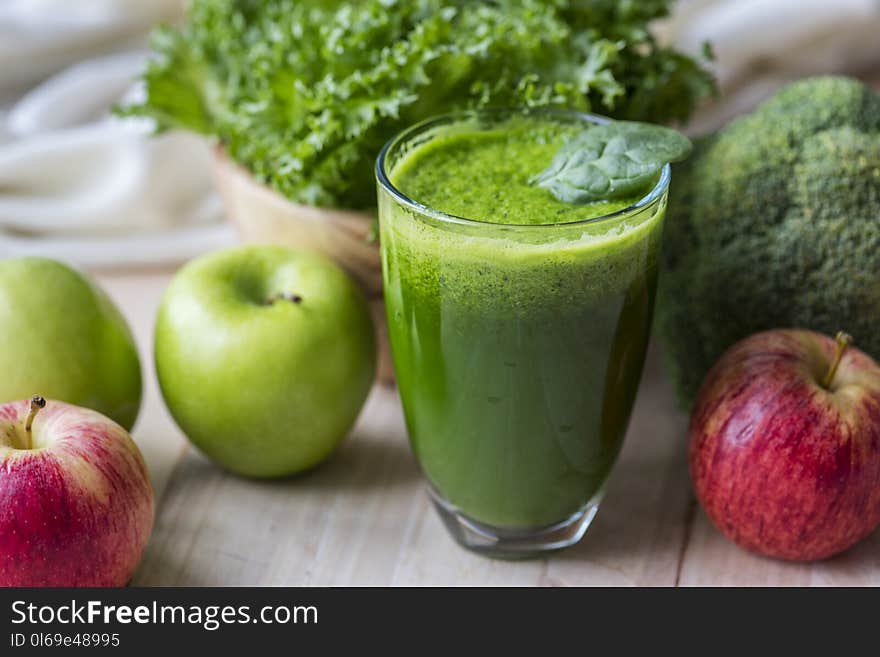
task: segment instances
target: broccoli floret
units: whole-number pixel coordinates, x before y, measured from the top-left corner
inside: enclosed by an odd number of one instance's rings
[[[785,327],[809,328],[833,335],[840,328],[852,334],[860,348],[880,360],[880,94],[856,80],[838,77],[820,77],[803,80],[786,87],[748,116],[737,119],[716,134],[699,141],[690,160],[674,169],[664,244],[664,266],[657,320],[682,402],[689,406],[704,376],[728,346],[757,331]]]

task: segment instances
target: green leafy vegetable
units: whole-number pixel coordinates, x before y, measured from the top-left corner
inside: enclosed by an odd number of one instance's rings
[[[657,44],[647,29],[648,22],[667,13],[672,0],[500,0],[482,2],[463,0],[191,0],[183,27],[158,30],[152,44],[158,55],[145,74],[146,102],[125,109],[123,113],[153,117],[161,129],[181,128],[215,137],[232,157],[257,177],[289,198],[307,204],[364,208],[376,204],[372,166],[381,145],[404,127],[428,116],[460,109],[493,106],[559,106],[594,111],[619,118],[660,122],[686,119],[700,99],[714,92],[714,84],[700,62]]]
[[[579,204],[629,195],[645,187],[666,164],[685,159],[693,147],[687,137],[674,130],[660,126],[637,122],[613,121],[588,128],[562,146],[547,169],[533,179],[532,183],[549,190],[560,201]]]
[[[777,328],[808,328],[831,335],[842,329],[854,337],[861,350],[880,360],[880,93],[856,80],[837,77],[804,78],[784,88],[750,114],[738,118],[717,133],[697,142],[692,157],[674,168],[664,238],[664,270],[661,276],[657,322],[683,403],[691,404],[706,373],[729,346],[755,332]]]

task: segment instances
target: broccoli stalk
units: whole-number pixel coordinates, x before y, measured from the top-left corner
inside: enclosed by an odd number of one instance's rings
[[[837,77],[819,77],[799,81],[783,89],[749,115],[740,118],[698,144],[690,160],[674,169],[664,245],[664,265],[658,311],[658,325],[683,405],[690,406],[706,373],[729,346],[755,332],[775,328],[809,328],[833,335],[843,326],[852,333],[866,352],[880,359],[880,98],[880,94],[858,81]]]

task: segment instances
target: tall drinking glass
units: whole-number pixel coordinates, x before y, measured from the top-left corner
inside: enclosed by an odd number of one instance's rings
[[[553,223],[554,217],[539,217],[536,225],[492,223],[449,214],[404,194],[395,184],[397,167],[414,152],[445,136],[499,130],[513,117],[586,128],[605,119],[573,112],[492,110],[445,116],[423,122],[401,133],[385,146],[377,161],[378,197],[385,297],[392,353],[410,441],[438,511],[457,542],[470,549],[495,556],[528,556],[571,545],[581,539],[597,510],[606,481],[620,450],[641,376],[651,326],[661,234],[671,170],[667,166],[642,199],[612,214],[566,223]],[[436,178],[436,185],[470,186],[471,181],[457,179],[454,163]],[[469,190],[494,196],[501,208],[504,190]],[[529,171],[535,164],[524,160],[522,167]]]

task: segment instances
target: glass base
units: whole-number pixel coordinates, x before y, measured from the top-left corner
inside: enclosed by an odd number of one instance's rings
[[[495,527],[470,519],[429,485],[429,494],[445,525],[458,544],[467,549],[482,555],[494,558],[511,559],[522,559],[539,557],[547,553],[563,549],[578,543],[588,529],[598,510],[602,495],[601,491],[583,507],[564,521],[549,526],[522,530]]]

